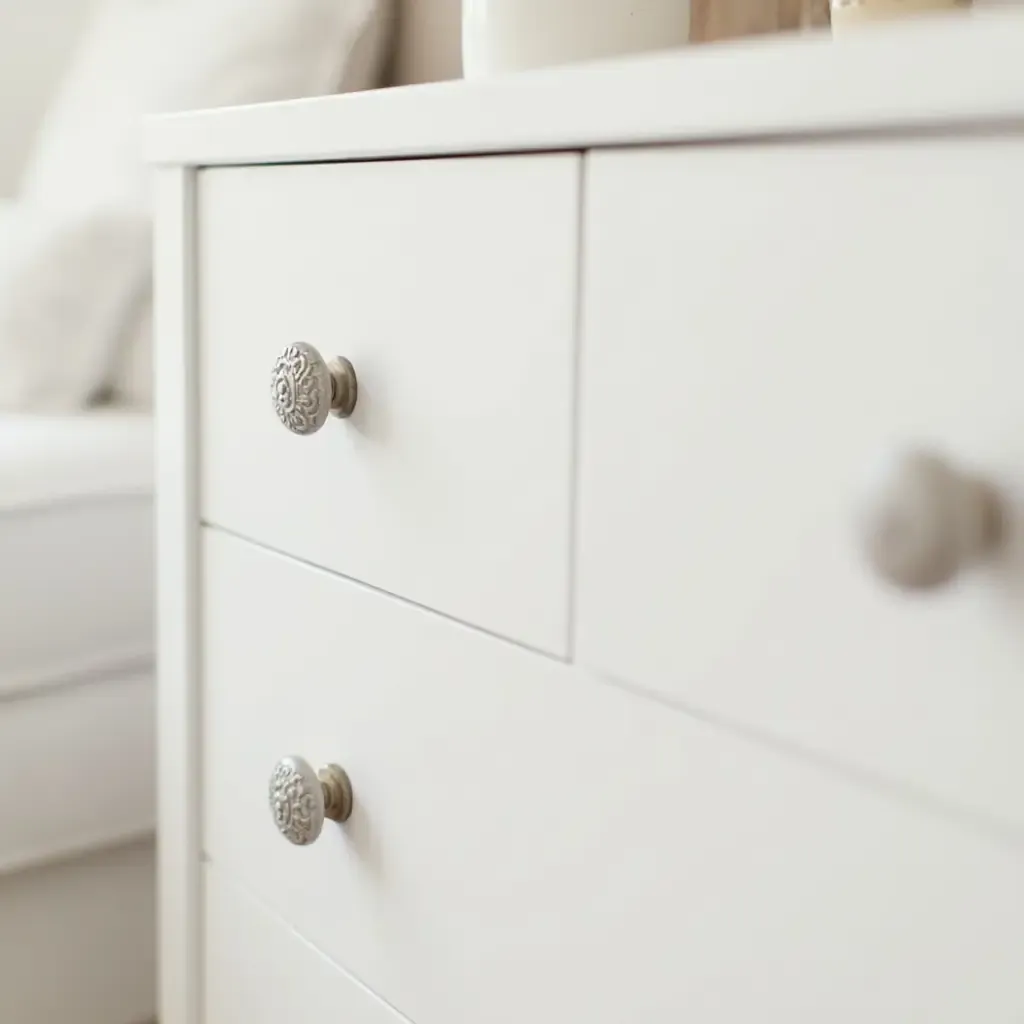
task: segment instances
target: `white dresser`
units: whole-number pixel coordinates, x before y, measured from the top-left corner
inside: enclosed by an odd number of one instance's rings
[[[917,1024],[1021,1024],[1024,1008],[1024,384],[1024,22],[1003,16],[866,34],[842,43],[808,39],[723,48],[467,85],[463,83],[163,119],[150,131],[157,197],[163,1024],[676,1024]]]

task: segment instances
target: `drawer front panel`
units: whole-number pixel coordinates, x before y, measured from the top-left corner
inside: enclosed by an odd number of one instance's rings
[[[199,311],[202,432],[202,511],[206,520],[333,570],[544,650],[562,653],[567,643],[573,360],[577,249],[579,156],[567,154],[463,160],[219,169],[202,172],[199,189]],[[269,382],[278,353],[293,342],[311,343],[328,359],[341,355],[353,363],[359,394],[351,419],[330,418],[315,436],[294,436],[276,419]]]
[[[311,1024],[400,1024],[405,1019],[337,967],[271,913],[215,866],[207,864],[204,871],[204,925],[205,1021],[209,1024],[281,1024],[287,1020]]]
[[[1018,276],[1024,263],[1024,142],[976,139],[757,146],[597,154],[590,159],[587,177],[577,652],[591,667],[888,778],[955,812],[985,812],[990,822],[1024,837],[1024,655],[1017,512],[1024,494],[1024,412],[1018,381],[1024,377],[1024,309]],[[876,466],[913,449],[937,453],[959,470],[997,485],[1007,506],[1008,545],[994,564],[964,562],[960,575],[931,591],[904,592],[885,580],[869,558],[862,533],[888,492],[873,476]]]
[[[968,1019],[1009,1022],[1024,1013],[1018,951],[1024,947],[1024,878],[1020,858],[988,842],[598,681],[583,672],[212,530],[203,541],[204,840],[206,851],[308,939],[418,1024],[584,1020],[599,1024],[696,1018],[722,1024],[752,1019],[961,1023]],[[355,793],[353,816],[343,825],[328,821],[315,844],[295,848],[277,833],[267,802],[267,782],[276,759],[291,754],[346,769]]]

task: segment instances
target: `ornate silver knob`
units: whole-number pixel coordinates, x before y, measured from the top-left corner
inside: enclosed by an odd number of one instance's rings
[[[909,451],[890,460],[882,469],[863,517],[862,530],[864,547],[870,563],[883,578],[902,588],[912,590],[932,589],[945,584],[997,546],[1002,536],[1004,520],[1001,497],[991,485],[959,471],[936,454],[924,451]]]
[[[293,844],[302,846],[314,843],[321,833],[325,818],[344,823],[352,813],[353,798],[350,780],[342,768],[332,764],[315,773],[312,767],[302,757],[288,756],[276,763],[270,782],[269,791],[270,805],[276,825],[281,834]]]
[[[328,363],[314,346],[298,341],[286,347],[275,362],[272,375],[271,393],[277,416],[286,427],[294,433],[304,435],[315,433],[324,425],[329,414],[342,418],[350,417],[356,405],[358,389],[354,368],[346,358],[338,357]]]

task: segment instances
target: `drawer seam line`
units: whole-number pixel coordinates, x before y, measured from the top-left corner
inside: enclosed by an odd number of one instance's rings
[[[226,884],[237,889],[256,904],[267,916],[271,917],[276,925],[287,929],[291,935],[342,974],[350,981],[384,1006],[405,1024],[414,1024],[413,1020],[367,984],[346,966],[330,955],[304,934],[278,911],[270,905],[245,881],[213,859],[208,854],[204,854],[203,861],[207,867],[207,871],[213,870],[219,878],[219,884]]]
[[[749,724],[627,681],[613,674],[585,665],[579,666],[596,680],[640,699],[646,699],[741,741],[764,749],[864,791],[901,805],[951,826],[955,824],[1009,851],[1024,861],[1024,828],[1005,821],[990,813],[938,794],[916,784],[886,775],[882,772],[801,743],[767,729]]]
[[[569,664],[568,656],[540,648],[523,641],[492,630],[386,589],[323,566],[306,558],[292,554],[240,532],[213,522],[201,517],[199,523],[202,528],[218,533],[326,575],[330,577],[430,614],[488,637],[524,650],[530,653],[561,664]]]
[[[584,153],[579,156],[577,174],[575,287],[572,362],[572,389],[570,401],[571,431],[570,469],[567,619],[567,660],[571,663],[576,661],[577,631],[577,608],[580,531],[580,512],[582,505],[580,490],[583,428],[582,415],[582,387],[586,269],[586,217],[588,156]]]

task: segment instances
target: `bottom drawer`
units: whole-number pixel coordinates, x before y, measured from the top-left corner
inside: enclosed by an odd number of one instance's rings
[[[215,867],[208,864],[205,870],[205,1021],[209,1024],[335,1024],[402,1024],[402,1018],[343,972],[271,914]]]
[[[312,942],[417,1024],[521,1024],[525,1021],[648,1022],[827,1021],[831,1024],[1006,1023],[1024,1021],[1024,872],[1019,853],[611,686],[574,668],[210,530],[204,539],[204,839],[207,850]],[[356,792],[355,811],[344,827],[329,822],[314,846],[294,848],[277,834],[267,806],[267,780],[276,758],[292,753],[346,767]]]

